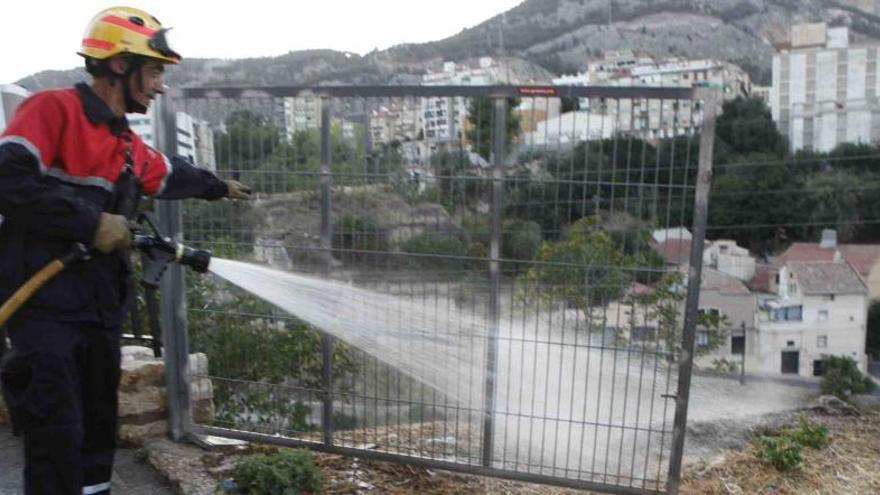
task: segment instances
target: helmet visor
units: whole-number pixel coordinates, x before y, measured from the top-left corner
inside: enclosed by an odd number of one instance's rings
[[[172,49],[169,42],[169,35],[170,28],[159,28],[154,34],[149,41],[148,45],[152,49],[158,52],[165,57],[178,60],[178,61],[182,59],[181,55]]]

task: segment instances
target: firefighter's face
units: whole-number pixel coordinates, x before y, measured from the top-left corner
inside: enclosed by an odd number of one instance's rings
[[[153,99],[164,91],[164,64],[156,60],[148,59],[141,67],[140,71],[135,71],[132,75],[131,88],[132,98],[145,107],[149,107]]]

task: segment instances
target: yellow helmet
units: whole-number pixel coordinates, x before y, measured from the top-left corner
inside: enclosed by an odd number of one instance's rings
[[[81,48],[78,54],[84,57],[102,60],[118,54],[129,54],[145,56],[159,60],[165,63],[176,64],[180,63],[182,57],[169,46],[166,35],[167,31],[155,17],[141,10],[129,7],[111,7],[100,12],[91,21],[83,38]]]

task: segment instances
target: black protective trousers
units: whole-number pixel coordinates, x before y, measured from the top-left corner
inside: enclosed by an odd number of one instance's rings
[[[117,391],[120,375],[120,328],[106,328],[99,324],[62,322],[29,317],[11,319],[6,326],[11,345],[4,356],[0,375],[11,415],[16,427],[23,435],[25,459],[24,481],[26,495],[56,495],[109,494],[117,429]]]

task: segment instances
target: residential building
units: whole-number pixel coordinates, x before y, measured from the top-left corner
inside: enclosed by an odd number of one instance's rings
[[[194,117],[184,112],[176,112],[177,136],[177,154],[188,159],[195,165],[215,172],[217,168],[214,144],[213,130],[208,122]],[[154,124],[155,112],[155,106],[150,106],[146,114],[126,114],[131,130],[140,136],[147,145],[157,148],[157,138]]]
[[[731,99],[751,92],[751,80],[747,72],[734,64],[712,59],[696,59],[670,58],[659,60],[636,56],[630,51],[606,53],[602,60],[589,62],[587,71],[573,75],[565,75],[552,81],[557,85],[676,87],[711,87],[720,89],[724,99]],[[611,116],[614,123],[615,132],[634,132],[649,139],[654,139],[688,133],[702,122],[701,108],[688,101],[629,99],[610,101],[602,98],[584,99],[579,102],[580,109]]]
[[[585,111],[572,111],[536,123],[535,130],[521,135],[522,146],[544,148],[548,146],[562,146],[566,148],[574,147],[579,143],[589,140],[609,139],[618,131],[612,116]]]
[[[775,259],[776,271],[787,262],[826,261],[845,261],[854,267],[868,287],[868,296],[870,301],[880,300],[880,244],[838,244],[836,231],[828,229],[822,232],[822,240],[818,243],[794,243],[785,251]]]
[[[747,249],[738,246],[734,240],[717,240],[708,242],[704,248],[703,255],[703,266],[713,268],[723,273],[733,276],[742,281],[749,281],[754,277],[756,269],[756,259],[752,257]]]
[[[753,352],[751,342],[755,342],[754,316],[756,309],[756,299],[740,279],[711,268],[704,268],[700,289],[700,312],[718,316],[721,325],[719,329],[725,338],[714,351],[706,349],[710,344],[709,332],[704,327],[698,327],[695,337],[695,346],[700,356],[695,362],[700,367],[713,368],[717,359],[741,364],[743,352]],[[606,342],[610,343],[612,336],[633,346],[658,346],[663,350],[665,343],[657,342],[659,323],[656,308],[632,301],[632,296],[648,295],[654,290],[650,287],[635,283],[628,288],[624,297],[605,306],[594,308],[592,317],[595,327],[604,328]],[[677,326],[683,329],[685,301],[680,300]],[[686,276],[687,266],[674,268]]]
[[[778,51],[773,60],[770,105],[773,118],[782,134],[788,137],[792,150],[830,151],[840,143],[880,143],[880,105],[877,98],[880,87],[877,65],[880,60],[880,44],[850,45],[848,29],[844,27],[829,28],[822,23],[797,25],[792,28],[790,39],[777,46]]]
[[[750,370],[765,373],[797,374],[803,376],[818,376],[822,374],[822,360],[824,355],[834,355],[852,358],[862,372],[866,372],[867,360],[865,351],[868,292],[863,281],[850,264],[842,261],[819,261],[815,262],[788,262],[778,271],[775,294],[759,296],[755,325],[757,330],[753,348],[756,365]]]
[[[417,140],[420,127],[420,115],[419,108],[412,99],[392,99],[372,109],[369,121],[372,144],[389,144],[396,141],[400,143]]]
[[[441,143],[457,143],[466,144],[467,106],[468,100],[461,97],[449,98],[421,98],[421,127],[424,140],[433,145]],[[442,71],[424,74],[421,84],[431,86],[458,85],[491,85],[511,82],[508,67],[490,57],[481,57],[473,64],[458,64],[454,62],[444,62]]]
[[[292,141],[294,135],[298,132],[319,129],[321,125],[321,99],[315,96],[309,95],[294,97],[288,97],[283,99],[284,114],[284,128],[288,141]]]
[[[706,350],[710,343],[709,331],[698,325],[695,337],[695,347],[700,355],[694,360],[697,365],[704,368],[713,368],[722,360],[741,366],[745,363],[746,370],[750,372],[754,371],[750,366],[757,366],[750,357],[755,355],[756,330],[754,323],[756,308],[756,298],[740,278],[704,265],[701,281],[699,303],[699,313],[718,317],[720,325],[718,329],[724,337],[719,346],[711,351]],[[705,350],[705,354],[700,353]]]

